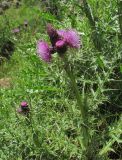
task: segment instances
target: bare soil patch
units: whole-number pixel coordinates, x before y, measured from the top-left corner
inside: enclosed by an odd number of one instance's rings
[[[4,78],[0,79],[0,88],[10,88],[11,86],[11,78]]]

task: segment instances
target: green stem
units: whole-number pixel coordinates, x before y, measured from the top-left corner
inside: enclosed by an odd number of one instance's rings
[[[83,103],[81,99],[81,95],[80,94],[76,83],[75,76],[73,74],[73,70],[72,72],[71,66],[68,61],[66,56],[64,55],[62,58],[64,62],[64,68],[67,74],[70,79],[72,87],[73,90],[77,100],[77,103],[81,112],[82,124],[82,132],[83,140],[83,144],[86,150],[86,146],[87,148],[89,138],[88,137],[88,129],[87,125],[88,123],[87,116],[88,118],[87,113],[87,106],[83,105]]]

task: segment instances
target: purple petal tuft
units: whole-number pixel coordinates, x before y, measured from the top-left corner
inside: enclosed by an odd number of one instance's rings
[[[64,38],[64,36],[66,32],[65,30],[57,30],[58,35]]]
[[[19,107],[16,111],[19,113],[22,113],[22,109],[20,108]]]
[[[20,31],[20,29],[18,28],[16,28],[12,30],[12,33],[19,33]]]
[[[37,48],[37,52],[40,58],[45,61],[47,62],[51,62],[50,61],[52,57],[51,56],[51,51],[47,43],[42,41],[38,41]]]
[[[65,40],[70,47],[75,48],[80,48],[80,38],[77,33],[78,32],[76,32],[73,30],[66,30],[68,31],[62,30],[58,30],[57,32],[59,35],[60,36]]]
[[[63,40],[58,40],[60,41],[57,41],[55,46],[58,53],[65,53],[67,49],[67,42]]]
[[[26,101],[22,101],[24,102],[21,102],[21,106],[24,107],[28,106],[28,103]]]
[[[56,42],[56,47],[59,48],[63,47],[65,45],[65,41],[61,40],[60,40]]]

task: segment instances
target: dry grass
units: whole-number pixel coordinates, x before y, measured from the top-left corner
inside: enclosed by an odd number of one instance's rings
[[[11,78],[4,78],[0,79],[0,88],[10,88],[11,86]]]

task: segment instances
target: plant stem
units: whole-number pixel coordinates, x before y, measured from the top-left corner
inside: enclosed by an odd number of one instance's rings
[[[73,90],[77,100],[77,103],[79,107],[81,112],[82,122],[82,129],[83,143],[85,150],[87,147],[89,138],[87,137],[89,137],[88,134],[88,126],[87,128],[88,121],[87,116],[88,118],[87,113],[87,106],[84,105],[81,99],[81,95],[80,94],[76,83],[75,76],[73,74],[73,70],[72,72],[71,66],[68,61],[66,55],[63,55],[62,60],[63,58],[64,64],[64,68],[67,74],[70,79],[72,87]]]

